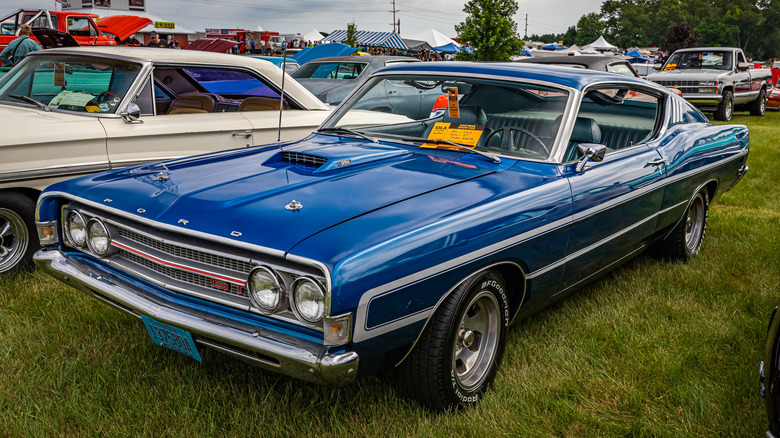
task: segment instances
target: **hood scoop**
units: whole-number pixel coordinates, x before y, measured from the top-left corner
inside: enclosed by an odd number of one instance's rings
[[[284,162],[311,167],[313,170],[318,168],[328,161],[326,158],[306,153],[291,151],[283,151],[281,154],[281,160]]]

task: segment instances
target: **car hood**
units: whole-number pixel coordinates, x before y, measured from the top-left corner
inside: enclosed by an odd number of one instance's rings
[[[339,92],[339,98],[337,103],[341,101],[353,89],[359,84],[360,79],[343,80],[302,78],[296,78],[296,81],[324,102],[332,103],[327,98],[335,92]]]
[[[653,81],[662,81],[660,80],[671,81],[678,80],[693,81],[714,80],[719,77],[720,77],[731,73],[727,71],[717,70],[689,69],[683,70],[675,70],[653,73],[647,76],[647,79]]]
[[[113,16],[109,16],[99,19],[96,23],[102,32],[106,32],[117,36],[121,42],[136,33],[140,31],[144,28],[153,23],[153,20],[145,17],[126,15],[117,15]]]
[[[321,231],[354,218],[426,193],[499,171],[515,162],[508,159],[498,166],[479,156],[450,151],[406,148],[377,144],[362,140],[317,134],[282,149],[268,146],[220,153],[109,172],[66,182],[50,187],[49,191],[64,191],[141,218],[283,251],[287,251],[300,241]]]

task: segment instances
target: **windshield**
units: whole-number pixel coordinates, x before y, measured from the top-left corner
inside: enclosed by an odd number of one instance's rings
[[[684,52],[676,52],[670,57],[664,68],[664,71],[672,70],[695,69],[703,69],[732,70],[732,53],[728,51],[686,51]]]
[[[348,62],[329,62],[325,63],[306,63],[290,75],[296,78],[334,79],[354,79],[358,77],[366,67],[366,63]]]
[[[115,113],[125,95],[141,69],[139,64],[113,60],[79,57],[55,57],[36,56],[26,58],[19,66],[0,79],[0,102],[29,105],[29,101],[23,98],[33,99],[53,109],[84,112],[111,114]]]
[[[422,147],[430,147],[434,141],[444,141],[456,143],[478,151],[534,159],[548,159],[570,94],[562,89],[533,84],[455,76],[418,76],[398,75],[372,78],[323,125],[322,129],[346,128],[372,137],[416,140]]]

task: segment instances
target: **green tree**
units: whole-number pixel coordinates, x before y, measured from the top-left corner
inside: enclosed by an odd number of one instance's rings
[[[346,39],[342,42],[352,47],[357,47],[357,27],[353,20],[353,22],[347,24]]]
[[[602,23],[601,15],[597,13],[590,13],[582,16],[578,21],[576,28],[576,34],[575,41],[572,43],[580,46],[586,45],[594,41],[604,34],[605,28],[603,21]]]
[[[524,44],[517,32],[517,25],[512,19],[518,8],[517,2],[513,0],[470,0],[463,9],[467,16],[464,22],[459,23],[455,27],[459,40],[470,47],[471,53],[461,49],[455,59],[464,60],[493,61],[509,61],[511,56],[518,55]]]

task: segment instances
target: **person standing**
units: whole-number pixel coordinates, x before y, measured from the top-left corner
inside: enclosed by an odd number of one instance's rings
[[[20,36],[9,43],[5,49],[0,54],[0,59],[3,67],[12,67],[18,63],[31,52],[43,49],[38,43],[29,38],[32,33],[30,25],[26,24],[20,24]]]
[[[255,43],[254,39],[251,39],[249,42],[250,49],[250,53],[253,54],[255,54]]]
[[[149,35],[152,41],[147,44],[147,47],[152,47],[169,48],[168,43],[166,40],[160,39],[160,38],[156,31],[151,31]]]

